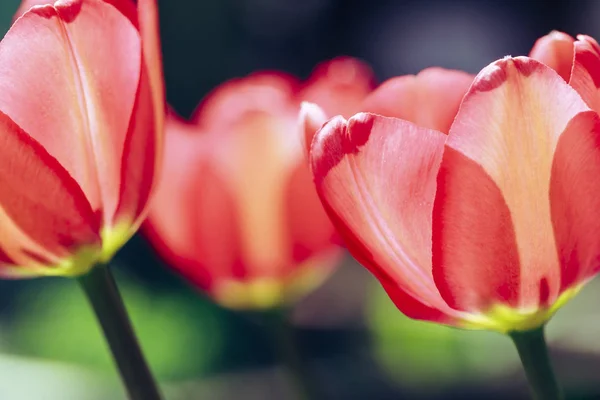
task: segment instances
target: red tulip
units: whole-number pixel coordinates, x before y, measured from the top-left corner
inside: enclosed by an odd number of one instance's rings
[[[351,253],[377,277],[398,308],[410,317],[462,327],[507,332],[533,329],[543,324],[599,270],[600,253],[600,208],[600,119],[556,71],[528,57],[507,58],[491,63],[479,73],[465,95],[455,118],[440,117],[439,121],[428,122],[428,117],[441,115],[430,110],[446,100],[449,109],[457,108],[460,92],[445,91],[431,81],[428,87],[438,89],[437,96],[428,96],[404,119],[385,117],[370,113],[359,113],[350,118],[336,117],[326,123],[311,142],[310,161],[318,193],[328,213]],[[598,62],[598,57],[592,58],[592,41],[580,39],[586,50],[579,54],[577,45],[572,81],[584,81],[588,91],[597,71],[583,68]],[[444,132],[445,123],[452,120],[448,135]],[[378,103],[398,101],[384,96]]]
[[[156,6],[154,0],[140,0],[137,6],[131,1],[64,0],[53,2],[24,2],[17,19],[0,44],[0,125],[4,131],[1,148],[4,154],[0,167],[0,181],[3,187],[0,196],[0,273],[6,276],[81,275],[97,263],[104,262],[133,234],[143,217],[154,180],[164,116],[162,79],[159,51]]]
[[[260,73],[225,83],[207,97],[191,122],[185,122],[175,117],[168,118],[163,176],[149,218],[148,235],[160,254],[179,272],[222,304],[233,308],[262,308],[292,301],[313,288],[329,275],[341,255],[341,249],[332,243],[334,230],[320,204],[296,132],[300,101],[309,100],[320,103],[329,115],[354,113],[371,87],[371,76],[363,65],[352,59],[337,59],[318,68],[307,83],[301,84],[288,76],[275,73]]]

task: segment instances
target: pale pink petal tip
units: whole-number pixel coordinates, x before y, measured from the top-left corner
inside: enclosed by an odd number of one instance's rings
[[[299,115],[299,120],[298,124],[305,155],[309,154],[313,138],[316,133],[323,125],[327,120],[327,116],[325,113],[317,104],[304,101],[301,104]]]

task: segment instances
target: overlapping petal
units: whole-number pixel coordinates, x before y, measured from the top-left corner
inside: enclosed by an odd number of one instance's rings
[[[600,208],[600,182],[598,178],[600,171],[600,118],[594,111],[579,114],[573,118],[562,134],[557,144],[552,165],[550,184],[550,199],[552,220],[561,268],[561,281],[560,290],[564,291],[582,284],[599,271],[600,249]]]
[[[378,276],[401,310],[412,317],[421,319],[450,320],[455,317],[454,313],[443,301],[434,285],[431,273],[431,215],[435,191],[435,179],[441,159],[445,135],[439,132],[423,128],[406,121],[361,112],[347,121],[340,117],[333,118],[316,134],[311,151],[311,164],[318,193],[349,249],[357,259]]]
[[[443,297],[454,308],[467,311],[483,311],[497,303],[525,310],[548,306],[558,298],[561,288],[561,267],[554,235],[549,197],[552,166],[558,141],[575,115],[589,109],[573,89],[550,68],[529,58],[519,57],[500,60],[482,70],[464,100],[449,135],[438,179],[438,192],[433,213],[433,275]]]
[[[295,98],[299,84],[296,79],[288,75],[280,73],[262,72],[253,74],[243,79],[234,79],[223,84],[210,93],[194,113],[192,120],[208,133],[216,132],[223,134],[228,131],[232,125],[238,124],[250,114],[261,113],[285,117],[295,113]]]
[[[142,42],[142,58],[141,71],[134,104],[121,159],[121,180],[119,202],[116,218],[120,217],[131,224],[130,235],[134,232],[145,217],[150,201],[150,197],[158,181],[155,177],[159,172],[162,162],[165,116],[165,102],[164,85],[162,77],[162,57],[160,51],[160,47],[158,23],[158,12],[155,0],[139,0],[137,20],[138,20]],[[120,3],[128,3],[125,0]]]
[[[20,5],[14,16],[15,20],[21,16],[27,11],[33,7],[35,6],[44,5],[52,5],[57,1],[55,0],[23,0]]]
[[[313,139],[317,131],[321,128],[328,118],[324,111],[316,104],[308,102],[302,102],[298,118],[298,133],[303,145],[304,155],[308,156]]]
[[[306,190],[313,187],[312,176],[307,164],[300,162],[297,167],[293,169],[284,188],[284,198],[285,216],[283,222],[287,229],[292,253],[293,264],[304,262],[314,254],[325,250],[331,246],[334,230],[314,190]],[[311,215],[312,223],[307,223],[306,215]]]
[[[558,31],[554,31],[537,40],[529,56],[551,67],[577,91],[591,108],[596,112],[600,112],[600,75],[598,71],[600,67],[600,47],[594,38],[586,35],[578,35],[576,40],[569,35]]]
[[[196,131],[193,126],[181,121],[172,115],[167,121],[168,140],[165,147],[165,163],[162,169],[162,179],[155,197],[149,217],[151,222],[146,231],[161,254],[173,262],[174,266],[192,282],[202,288],[209,289],[213,280],[219,277],[209,273],[209,266],[213,266],[220,276],[230,278],[234,275],[231,266],[239,264],[234,260],[240,256],[239,241],[237,230],[238,220],[232,194],[224,181],[223,177],[211,162],[210,150],[211,144],[210,139]]]
[[[567,82],[570,80],[574,56],[574,40],[570,35],[557,31],[552,32],[538,39],[530,52],[529,57],[541,62],[552,68]]]
[[[2,255],[0,262],[0,275],[5,266],[25,266],[32,272],[46,266],[56,265],[69,256],[77,247],[86,245],[100,247],[99,231],[100,223],[78,184],[69,174],[43,147],[20,128],[5,114],[0,113],[0,150],[2,154],[0,166],[0,184],[3,189],[0,193],[0,248]],[[24,182],[36,182],[36,185],[24,185]]]
[[[371,112],[385,116],[398,118],[412,122],[422,127],[436,130],[447,134],[462,100],[473,80],[474,76],[461,71],[448,70],[440,68],[428,68],[415,76],[409,75],[392,78],[385,82],[366,98],[361,107],[361,111]]]
[[[596,112],[600,112],[600,47],[594,39],[588,36],[583,35],[579,35],[576,42],[574,43],[575,49],[575,56],[570,84],[581,96],[588,105]]]
[[[349,57],[340,57],[321,64],[317,66],[303,90],[299,93],[299,97],[304,101],[318,104],[327,116],[341,115],[347,118],[359,111],[366,96],[373,90],[374,84],[373,74],[368,66],[359,60]]]
[[[131,21],[137,28],[137,15],[136,6],[133,0],[102,0],[106,3],[110,4],[119,10],[124,15],[131,20]],[[40,5],[53,5],[61,3],[70,3],[79,2],[82,0],[22,0],[20,5],[14,16],[14,20],[21,16],[32,7]]]
[[[93,209],[102,212],[109,220],[117,207],[121,169],[120,160],[140,73],[140,40],[137,31],[130,21],[113,7],[99,0],[59,2],[54,6],[35,7],[18,19],[0,44],[0,88],[4,94],[0,99],[0,109],[37,141],[66,168],[81,186]],[[39,72],[43,65],[44,73]]]

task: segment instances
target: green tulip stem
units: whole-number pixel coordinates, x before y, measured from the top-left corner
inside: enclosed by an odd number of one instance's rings
[[[301,354],[295,336],[294,328],[290,320],[289,310],[285,308],[281,308],[267,312],[267,317],[270,321],[271,328],[275,337],[276,350],[281,360],[287,369],[287,372],[298,398],[304,400],[311,400],[320,398],[315,382],[306,363]]]
[[[78,279],[99,321],[131,400],[162,400],[161,396],[156,383],[145,360],[137,340],[131,323],[113,277],[107,265],[98,265],[87,274]]]
[[[561,389],[553,371],[544,335],[544,327],[542,326],[534,330],[526,331],[518,331],[510,332],[509,334],[517,349],[527,377],[533,398],[537,400],[561,400],[564,398]]]

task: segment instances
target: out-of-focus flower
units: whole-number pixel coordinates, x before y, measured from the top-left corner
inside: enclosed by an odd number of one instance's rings
[[[600,68],[600,47],[596,40],[589,36],[583,35],[578,35],[576,40],[563,32],[553,31],[536,42],[529,56],[542,62],[556,70],[562,78],[570,84],[581,96],[593,111],[600,112]]]
[[[391,78],[383,83],[365,98],[360,105],[360,111],[408,120],[426,128],[435,129],[447,134],[458,110],[461,101],[473,81],[474,76],[461,71],[433,67],[424,70],[416,75],[408,75]],[[328,119],[327,115],[335,115],[322,109],[319,105],[305,101],[302,105],[299,121],[306,154],[310,148],[314,136],[317,131]]]
[[[277,73],[260,73],[225,83],[208,96],[189,123],[172,116],[167,119],[165,157],[163,177],[150,213],[147,234],[162,256],[187,279],[207,292],[219,303],[234,308],[265,308],[293,301],[315,287],[328,276],[339,260],[341,249],[332,242],[334,230],[319,201],[297,132],[297,121],[301,101],[308,100],[321,104],[326,115],[352,115],[371,88],[371,74],[364,65],[354,59],[340,58],[319,66],[307,83],[303,84],[288,76]]]
[[[530,330],[542,325],[598,271],[600,255],[600,216],[595,215],[600,209],[600,118],[585,103],[579,94],[551,68],[528,57],[508,57],[491,64],[480,72],[460,103],[447,100],[447,107],[460,109],[455,118],[427,124],[421,115],[434,115],[426,102],[407,119],[390,118],[370,113],[359,113],[348,120],[337,116],[325,124],[312,141],[310,160],[318,193],[328,213],[352,254],[377,277],[398,308],[410,317],[466,328],[487,329],[503,332]],[[593,78],[595,72],[574,66],[571,82]],[[597,62],[586,50],[586,65]],[[446,91],[442,98],[457,98]],[[444,135],[447,122],[451,122],[448,135]]]
[[[64,0],[54,2],[24,1],[13,25],[0,44],[0,116],[2,160],[0,164],[0,274],[13,277],[53,275],[75,276],[85,273],[97,263],[108,261],[136,230],[144,214],[153,183],[161,145],[164,106],[156,5],[154,0],[140,0],[137,6],[132,1]]]

